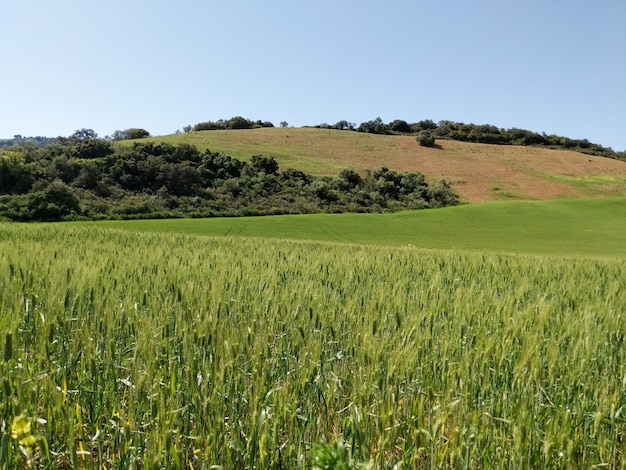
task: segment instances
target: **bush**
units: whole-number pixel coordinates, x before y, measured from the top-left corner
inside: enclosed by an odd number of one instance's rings
[[[433,147],[435,144],[435,139],[431,132],[426,130],[420,132],[416,138],[416,139],[419,143],[422,146],[429,147]]]
[[[249,129],[253,127],[253,124],[248,120],[240,116],[235,116],[228,121],[227,127],[231,129]]]
[[[408,133],[412,130],[411,129],[409,125],[406,121],[397,119],[390,123],[390,129],[393,131],[401,133]]]
[[[146,130],[141,128],[129,128],[131,129],[121,130],[123,131],[117,130],[113,133],[112,138],[114,140],[122,140],[139,139],[143,138],[150,137],[150,133]]]

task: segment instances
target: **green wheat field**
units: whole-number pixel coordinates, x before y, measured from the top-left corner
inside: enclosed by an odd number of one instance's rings
[[[273,218],[130,222],[70,224],[0,224],[0,468],[213,469],[368,468],[376,469],[495,468],[626,468],[626,260],[623,199],[581,202],[559,201],[525,212],[525,205],[489,204],[415,213],[311,216],[310,226],[327,228],[271,232]]]

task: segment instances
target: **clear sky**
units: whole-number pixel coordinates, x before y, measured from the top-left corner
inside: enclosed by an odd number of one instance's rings
[[[626,0],[400,0],[387,2],[368,0],[262,0],[120,0],[98,1],[70,0],[5,0],[0,6],[0,137],[69,135],[78,128],[93,128],[101,137],[129,127],[143,127],[154,135],[172,133],[186,125],[236,116],[297,126],[346,121],[358,123],[380,117],[385,121],[434,119],[520,128],[589,140],[620,151],[626,150]]]

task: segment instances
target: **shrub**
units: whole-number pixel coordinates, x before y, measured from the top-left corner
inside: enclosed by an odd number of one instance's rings
[[[433,147],[435,144],[435,139],[431,132],[426,130],[420,132],[416,138],[416,139],[419,143],[422,146],[429,147]]]
[[[408,133],[412,130],[411,129],[409,125],[406,121],[397,119],[390,123],[390,129],[393,131],[401,133]]]
[[[150,133],[146,130],[141,128],[131,128],[121,131],[117,130],[113,133],[112,138],[114,140],[122,140],[139,139],[143,138],[150,137]]]

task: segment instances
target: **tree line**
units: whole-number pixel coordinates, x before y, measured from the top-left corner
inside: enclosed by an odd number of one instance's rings
[[[518,128],[503,129],[489,124],[477,125],[445,120],[436,123],[428,118],[411,124],[400,118],[385,124],[379,116],[377,118],[357,124],[346,120],[341,120],[334,124],[324,123],[310,127],[388,135],[415,135],[420,145],[431,146],[435,144],[435,139],[450,140],[478,143],[508,145],[539,146],[557,149],[564,149],[626,161],[626,150],[620,152],[585,139],[573,139],[552,134],[540,133]],[[275,127],[272,122],[259,120],[254,121],[240,116],[236,116],[226,120],[206,121],[182,127],[184,133],[214,130],[232,130]],[[64,139],[63,137],[52,138],[46,137],[25,137],[17,135],[12,139],[0,139],[0,149],[18,145],[33,144],[42,148]],[[111,136],[106,136],[103,140],[133,140],[150,137],[150,133],[141,127],[115,131]],[[282,121],[279,126],[287,128],[288,122]]]
[[[83,129],[44,148],[29,143],[0,150],[0,218],[18,221],[44,221],[125,218],[202,217],[327,212],[363,212],[426,208],[459,204],[458,197],[444,180],[430,185],[419,172],[399,172],[383,167],[362,175],[352,168],[346,168],[335,177],[315,177],[295,169],[280,170],[275,158],[258,155],[245,162],[225,154],[208,150],[202,152],[192,145],[137,141],[130,147],[119,148],[106,139],[100,139],[93,130]]]
[[[378,118],[357,124],[342,120],[333,125],[324,123],[311,127],[388,135],[402,134],[407,135],[416,135],[419,141],[434,143],[434,139],[453,140],[466,142],[507,145],[540,146],[558,149],[566,149],[594,155],[617,159],[626,160],[626,151],[620,152],[615,151],[611,148],[590,142],[586,139],[573,139],[556,135],[550,135],[517,128],[503,129],[490,124],[476,125],[444,120],[437,123],[429,119],[413,123],[398,119],[385,124],[379,116]]]

